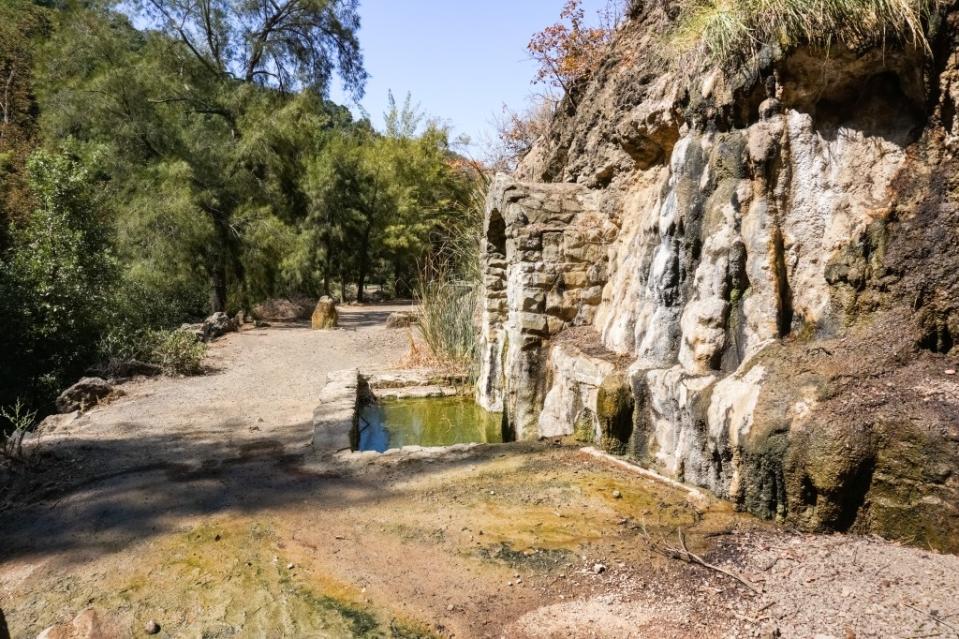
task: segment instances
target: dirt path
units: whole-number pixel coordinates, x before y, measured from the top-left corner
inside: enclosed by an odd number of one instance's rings
[[[344,330],[319,334],[302,327],[279,327],[233,335],[214,345],[210,363],[219,371],[202,378],[153,380],[126,386],[126,398],[91,412],[48,439],[43,463],[0,515],[0,606],[12,637],[33,639],[43,629],[91,608],[117,637],[145,636],[144,623],[156,620],[162,637],[773,637],[956,637],[959,626],[959,559],[866,538],[805,536],[783,533],[714,501],[704,507],[681,491],[593,458],[574,447],[540,443],[484,447],[420,461],[388,459],[334,468],[318,465],[309,448],[311,412],[327,371],[348,367],[381,367],[400,360],[407,348],[407,333],[382,328],[389,307],[344,312]],[[650,549],[650,540],[673,540],[682,527],[694,552],[743,576],[763,592],[756,594],[717,572],[664,557]]]

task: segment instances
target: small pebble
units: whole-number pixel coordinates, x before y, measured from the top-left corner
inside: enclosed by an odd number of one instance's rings
[[[945,371],[945,375],[949,376],[953,376],[956,375],[956,370],[954,369],[949,369]]]
[[[144,631],[149,635],[154,635],[160,632],[160,627],[158,623],[154,620],[149,620],[144,626]]]
[[[602,574],[607,571],[607,567],[603,564],[598,563],[593,565],[593,572],[596,574]]]
[[[449,612],[453,612],[455,609],[454,605],[450,604],[447,607],[447,611]]]
[[[612,494],[612,496],[616,499],[621,499],[622,497],[622,493],[618,490],[614,490]]]
[[[289,563],[287,566],[288,571],[289,570],[293,570],[294,569],[294,565],[293,563]]]

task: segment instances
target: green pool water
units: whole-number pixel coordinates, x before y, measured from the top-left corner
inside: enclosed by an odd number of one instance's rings
[[[358,427],[359,433],[357,450],[383,452],[390,449],[413,445],[430,447],[445,446],[461,443],[502,443],[501,414],[486,412],[470,398],[457,397],[453,398],[398,400],[369,403],[361,409]]]

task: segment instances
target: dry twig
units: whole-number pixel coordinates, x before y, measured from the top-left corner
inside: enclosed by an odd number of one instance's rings
[[[935,622],[950,630],[959,638],[959,628],[947,623],[940,617],[931,613],[921,609],[908,603],[904,603],[905,606],[927,616]]]
[[[688,548],[681,528],[677,529],[677,534],[681,547],[670,546],[664,539],[661,543],[653,542],[643,522],[642,527],[644,536],[654,551],[671,558],[680,560],[688,563],[697,564],[710,570],[717,572],[735,580],[754,593],[760,595],[762,594],[761,590],[740,575],[708,562],[701,557],[691,552]]]

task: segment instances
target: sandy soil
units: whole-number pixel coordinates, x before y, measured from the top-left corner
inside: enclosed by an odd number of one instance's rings
[[[151,380],[126,385],[127,396],[48,436],[37,468],[8,486],[0,520],[0,637],[4,622],[13,638],[30,637],[91,607],[123,637],[144,636],[144,623],[155,619],[162,637],[677,637],[959,637],[959,559],[872,538],[794,535],[737,513],[721,502],[699,503],[680,490],[586,455],[575,448],[546,442],[485,447],[425,460],[382,459],[337,467],[319,464],[309,450],[311,413],[327,371],[348,367],[382,368],[403,358],[409,334],[381,327],[390,308],[344,309],[344,331],[317,333],[303,327],[277,327],[229,336],[213,345],[210,364],[217,370],[201,378]],[[665,557],[654,548],[673,542],[682,528],[693,553],[746,579],[758,593],[714,570]]]

